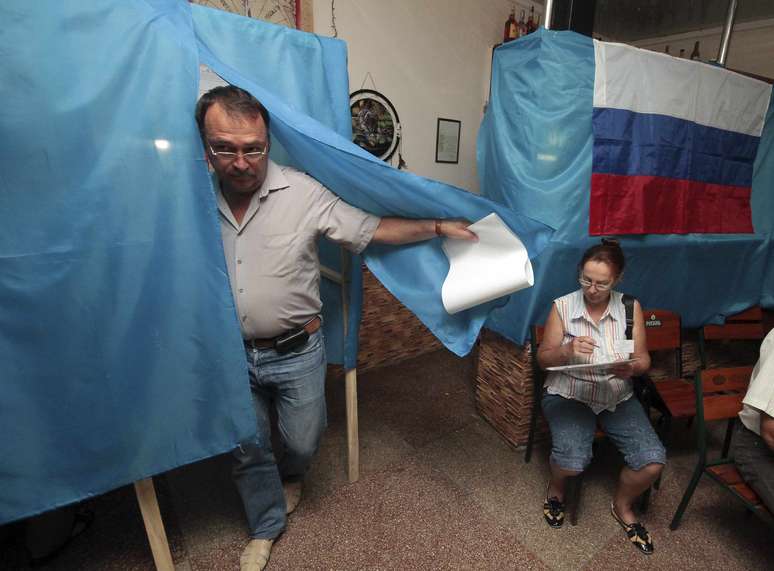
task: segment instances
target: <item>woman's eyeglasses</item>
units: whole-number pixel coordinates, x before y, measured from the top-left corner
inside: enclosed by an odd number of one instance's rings
[[[579,277],[578,281],[582,288],[587,289],[595,286],[598,291],[605,291],[610,290],[613,285],[612,283],[600,283],[591,281],[586,279],[582,277]]]

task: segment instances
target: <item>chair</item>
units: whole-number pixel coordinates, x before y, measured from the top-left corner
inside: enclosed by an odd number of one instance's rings
[[[659,435],[665,443],[671,430],[672,420],[676,418],[692,418],[695,414],[695,399],[692,381],[683,378],[682,361],[682,339],[681,318],[677,313],[659,309],[643,309],[648,350],[651,354],[666,351],[673,352],[673,363],[670,377],[653,381],[648,375],[644,376],[642,385],[645,394],[641,398],[647,410],[655,409],[661,414]]]
[[[705,370],[708,366],[707,347],[707,341],[761,340],[772,327],[771,312],[764,312],[760,306],[754,306],[742,312],[727,317],[723,325],[712,324],[703,326],[699,331],[698,344],[701,368]]]
[[[696,413],[698,456],[697,463],[692,477],[670,524],[670,530],[676,530],[679,526],[683,515],[702,476],[706,475],[729,491],[749,510],[768,524],[774,526],[774,519],[755,493],[742,479],[733,461],[728,455],[733,427],[738,413],[742,408],[742,402],[748,386],[753,367],[716,368],[701,370],[696,373],[694,384]],[[708,441],[706,422],[728,420],[728,425],[720,458],[708,463],[707,456]]]
[[[545,380],[545,373],[538,364],[537,357],[538,348],[543,338],[544,330],[544,326],[534,324],[530,326],[531,352],[531,368],[533,383],[533,398],[528,437],[525,450],[524,463],[530,463],[537,424],[537,420],[540,407],[540,400]]]
[[[706,369],[708,364],[707,353],[707,341],[760,340],[771,327],[765,324],[769,313],[756,306],[742,312],[728,317],[724,325],[707,325],[699,330],[699,352],[701,368]],[[696,400],[693,382],[679,378],[682,374],[681,362],[676,369],[678,378],[655,382],[655,388],[666,410],[662,410],[660,435],[665,444],[671,432],[672,419],[693,419],[696,413]],[[668,348],[667,345],[679,338],[679,330],[677,336],[669,334],[668,330],[674,329],[672,324],[662,333],[652,325],[660,320],[659,313],[677,315],[657,310],[646,310],[646,330],[648,337],[648,348],[654,347]],[[677,351],[675,357],[681,360],[681,352]],[[672,342],[667,341],[667,337],[672,337]]]

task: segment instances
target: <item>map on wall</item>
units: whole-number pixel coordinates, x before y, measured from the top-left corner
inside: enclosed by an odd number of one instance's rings
[[[247,0],[247,9],[246,14],[247,16],[295,28],[297,20],[296,17],[296,0]]]
[[[194,3],[231,12],[242,15],[286,26],[292,28],[296,28],[297,17],[296,0],[192,0]],[[306,30],[306,25],[300,27]]]

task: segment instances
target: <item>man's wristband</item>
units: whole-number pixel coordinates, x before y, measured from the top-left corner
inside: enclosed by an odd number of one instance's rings
[[[435,234],[438,236],[443,236],[441,229],[441,220],[439,219],[435,219],[434,224]]]

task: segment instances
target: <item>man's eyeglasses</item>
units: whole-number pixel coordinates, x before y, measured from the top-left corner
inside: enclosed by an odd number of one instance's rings
[[[595,286],[598,291],[605,291],[610,290],[613,285],[612,283],[603,284],[596,282],[591,281],[586,279],[582,277],[579,277],[578,281],[582,288],[586,288],[587,289],[593,286]]]
[[[264,157],[268,152],[268,147],[261,150],[253,150],[246,152],[224,151],[216,151],[211,144],[208,144],[209,150],[213,157],[224,162],[231,162],[236,160],[240,154],[246,161],[257,161]]]

